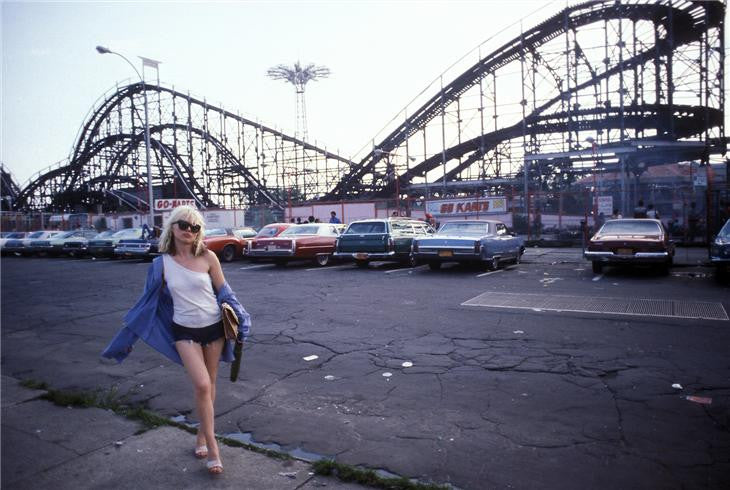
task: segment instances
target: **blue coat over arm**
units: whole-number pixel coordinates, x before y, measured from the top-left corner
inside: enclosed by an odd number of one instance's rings
[[[102,353],[103,357],[116,359],[120,363],[131,353],[134,343],[140,338],[156,350],[178,364],[182,365],[182,361],[175,347],[172,332],[173,305],[171,295],[163,279],[163,261],[161,256],[155,258],[148,271],[144,292],[132,309],[125,315],[122,328]],[[242,306],[228,284],[224,283],[216,295],[218,304],[227,303],[234,309],[239,320],[239,337],[245,341],[249,334],[251,323],[250,316]],[[230,363],[233,359],[233,339],[225,342],[221,360]]]

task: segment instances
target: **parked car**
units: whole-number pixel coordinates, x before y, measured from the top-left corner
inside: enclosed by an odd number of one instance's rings
[[[413,265],[411,254],[411,246],[414,238],[429,236],[435,232],[428,223],[419,220],[408,218],[392,217],[388,218],[359,220],[351,223],[337,241],[334,257],[352,260],[360,267],[367,267],[370,260],[399,261]]]
[[[138,238],[136,239],[120,239],[114,250],[114,256],[126,258],[141,258],[150,259],[159,254],[158,249],[159,242],[157,238]]]
[[[51,238],[43,240],[35,240],[32,242],[31,249],[32,253],[39,254],[43,254],[44,253],[50,256],[58,256],[65,252],[64,247],[67,241],[72,240],[87,239],[95,236],[99,233],[92,229],[79,229],[59,233]]]
[[[334,251],[336,239],[346,227],[341,224],[319,223],[310,223],[290,226],[277,236],[268,238],[257,238],[253,240],[248,254],[253,258],[273,260],[279,265],[283,265],[292,260],[313,260],[317,265],[324,266],[328,264]]]
[[[94,240],[101,240],[112,236],[116,232],[109,230],[99,233],[93,230],[88,230],[71,237],[65,240],[62,247],[62,252],[75,257],[83,256],[87,254],[89,241]]]
[[[495,220],[466,220],[450,222],[443,224],[436,234],[426,237],[417,238],[413,240],[412,253],[416,263],[427,263],[432,270],[439,269],[444,262],[479,263],[495,270],[502,262],[511,261],[515,263],[519,262],[524,251],[524,240],[509,233],[507,226],[503,223]]]
[[[231,262],[234,258],[242,256],[246,254],[248,247],[248,241],[256,236],[257,232],[252,228],[248,227],[239,229],[225,228],[221,228],[206,230],[204,241],[207,248],[216,253],[224,262]]]
[[[272,223],[267,225],[266,225],[260,229],[256,236],[249,240],[248,241],[247,248],[245,252],[244,251],[244,256],[248,256],[252,245],[254,241],[260,238],[269,238],[277,236],[290,227],[295,225],[290,223]],[[251,258],[252,262],[256,260],[255,258]]]
[[[25,238],[8,240],[5,244],[4,249],[7,253],[19,253],[26,256],[32,255],[32,244],[34,240],[45,240],[59,233],[59,231],[38,230],[27,234]]]
[[[0,238],[0,252],[4,255],[6,254],[5,245],[7,241],[12,240],[17,240],[25,238],[27,234],[26,232],[4,232],[2,238]]]
[[[725,276],[730,270],[730,220],[729,218],[711,243],[709,255],[711,264],[716,267],[716,270],[719,276]]]
[[[113,233],[111,236],[101,237],[96,237],[90,240],[87,245],[87,249],[88,253],[95,257],[115,257],[114,250],[121,239],[130,239],[141,238],[142,234],[142,228],[136,227],[138,228],[126,228]]]
[[[590,240],[584,253],[585,258],[592,262],[592,269],[594,273],[600,273],[605,265],[651,265],[658,266],[663,273],[667,273],[672,264],[675,251],[675,245],[669,238],[668,234],[659,220],[653,219],[614,219],[606,222]]]

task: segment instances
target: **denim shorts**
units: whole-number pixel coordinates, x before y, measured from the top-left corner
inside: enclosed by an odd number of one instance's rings
[[[189,341],[199,343],[202,347],[224,336],[223,321],[208,326],[197,328],[184,327],[173,322],[172,325],[172,333],[175,341]]]

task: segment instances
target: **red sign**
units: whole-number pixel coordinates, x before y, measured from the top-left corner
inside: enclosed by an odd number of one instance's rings
[[[195,207],[195,199],[156,199],[154,203],[154,211],[163,211],[170,210],[176,207],[186,205]]]

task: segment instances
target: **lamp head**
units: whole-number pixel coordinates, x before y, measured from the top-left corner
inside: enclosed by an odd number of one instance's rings
[[[103,46],[98,45],[97,44],[96,49],[99,54],[106,54],[111,53],[111,50]]]

